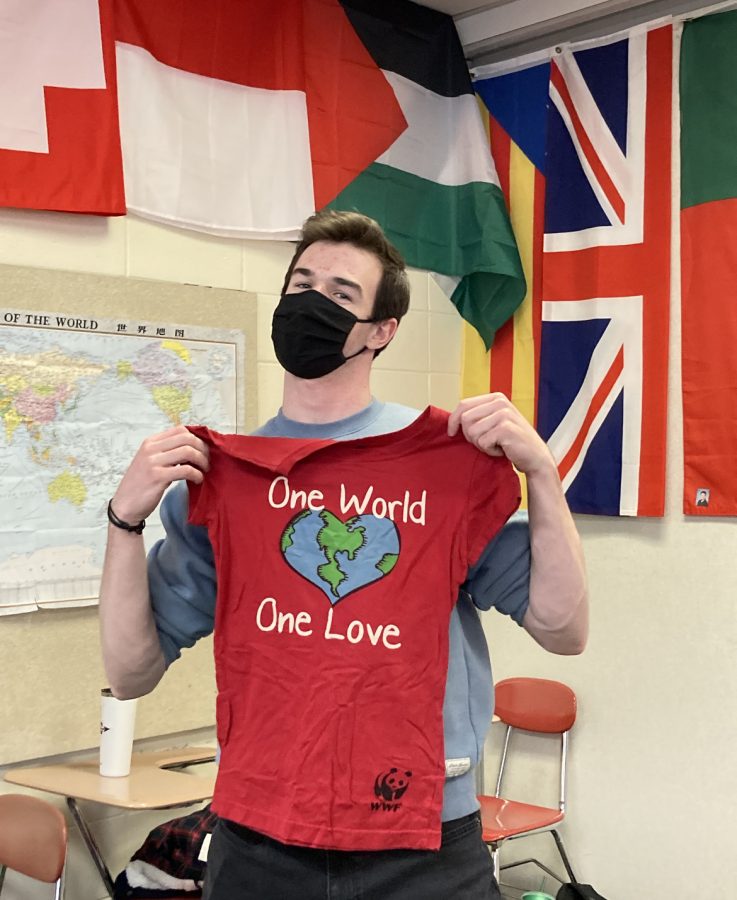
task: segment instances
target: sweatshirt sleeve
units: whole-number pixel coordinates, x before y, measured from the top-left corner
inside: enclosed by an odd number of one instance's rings
[[[193,646],[198,639],[211,633],[214,627],[216,588],[216,576],[213,553],[206,528],[188,524],[188,491],[185,483],[177,483],[165,494],[161,507],[161,516],[167,536],[155,544],[148,554],[148,574],[150,598],[157,630],[167,666],[180,656],[183,648]]]
[[[469,570],[463,589],[471,596],[475,605],[483,611],[493,607],[521,624],[529,603],[529,587],[531,558],[528,519],[526,511],[518,511],[509,520],[503,528],[483,550],[479,559]]]

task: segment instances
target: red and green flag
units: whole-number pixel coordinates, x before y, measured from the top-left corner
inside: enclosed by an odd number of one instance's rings
[[[684,429],[684,513],[695,515],[737,515],[737,65],[737,12],[730,11],[685,22],[683,29],[680,70],[681,137],[681,263],[682,285],[682,382]]]

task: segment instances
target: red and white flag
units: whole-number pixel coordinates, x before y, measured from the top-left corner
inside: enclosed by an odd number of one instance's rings
[[[0,206],[58,210],[109,215],[126,213],[118,124],[111,0],[66,0],[59,2],[6,0],[0,19]]]
[[[338,0],[212,0],[204,13],[200,3],[189,0],[116,0],[116,35],[122,140],[128,208],[145,216],[228,236],[296,238],[302,221],[333,198],[391,144],[407,126],[391,86],[357,36]]]

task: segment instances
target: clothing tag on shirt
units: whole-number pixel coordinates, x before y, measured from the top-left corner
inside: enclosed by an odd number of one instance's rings
[[[207,858],[212,834],[208,832],[205,836],[198,855],[198,860],[202,862],[207,862]]]
[[[445,772],[446,778],[458,777],[459,776],[467,773],[471,767],[471,761],[470,757],[465,757],[461,758],[445,759]]]

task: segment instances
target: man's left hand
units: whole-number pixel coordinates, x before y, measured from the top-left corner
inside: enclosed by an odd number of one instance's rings
[[[553,458],[544,441],[505,395],[499,392],[463,399],[451,414],[448,423],[448,435],[453,436],[461,429],[466,439],[480,450],[491,456],[506,456],[517,469],[527,475],[555,466]]]

